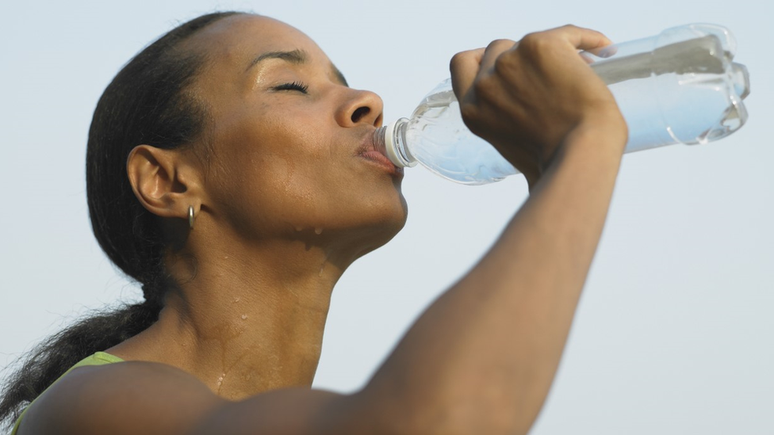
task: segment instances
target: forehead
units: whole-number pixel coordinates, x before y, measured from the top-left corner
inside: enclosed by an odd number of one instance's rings
[[[292,26],[271,18],[254,15],[237,15],[222,19],[203,29],[187,42],[190,48],[206,52],[208,59],[218,64],[246,68],[258,55],[269,52],[300,50],[309,54],[312,61],[329,63],[328,58],[311,38]]]

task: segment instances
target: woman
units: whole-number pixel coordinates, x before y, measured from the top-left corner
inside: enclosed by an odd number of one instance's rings
[[[535,420],[551,384],[604,221],[627,136],[626,126],[609,91],[576,53],[610,44],[600,33],[570,26],[529,35],[519,42],[495,41],[486,48],[460,53],[451,62],[452,79],[467,125],[492,144],[527,177],[531,194],[492,249],[473,270],[435,302],[414,325],[366,387],[350,395],[311,390],[332,288],[345,269],[357,258],[389,241],[404,225],[407,207],[400,191],[402,173],[374,148],[372,134],[382,121],[382,102],[374,93],[350,89],[341,73],[308,37],[282,22],[249,14],[227,13],[202,16],[178,27],[142,51],[116,77],[99,101],[89,135],[87,179],[90,212],[95,235],[108,256],[125,272],[143,285],[144,303],[80,322],[45,344],[8,384],[0,409],[0,417],[11,415],[33,400],[13,431],[19,435],[51,433],[244,434],[475,434],[526,433]]]

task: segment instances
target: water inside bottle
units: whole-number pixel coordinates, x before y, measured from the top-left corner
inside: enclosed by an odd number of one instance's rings
[[[423,100],[413,114],[406,129],[406,142],[411,145],[410,152],[418,161],[430,170],[440,175],[465,184],[481,184],[500,180],[517,172],[515,168],[502,158],[497,150],[481,138],[471,133],[462,120],[459,105],[451,87],[450,81],[446,80],[427,96]]]
[[[731,63],[731,54],[724,50],[720,40],[714,34],[703,37],[668,45],[657,49],[652,53],[640,54],[602,61],[592,67],[609,86],[629,126],[630,135],[627,147],[628,152],[678,143],[691,144],[702,144],[728,136],[743,125],[748,115],[741,100],[749,93],[749,81],[746,69],[742,65]]]

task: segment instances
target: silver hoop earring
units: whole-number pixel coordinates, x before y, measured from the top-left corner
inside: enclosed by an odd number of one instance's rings
[[[189,206],[188,211],[188,220],[189,226],[191,230],[194,228],[194,210],[193,206]]]

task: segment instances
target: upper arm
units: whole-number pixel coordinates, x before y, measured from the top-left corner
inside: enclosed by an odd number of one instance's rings
[[[231,402],[220,398],[194,377],[173,367],[153,363],[128,362],[112,365],[79,368],[64,377],[37,400],[24,417],[18,435],[30,435],[56,433],[61,435],[120,434],[208,435],[213,434],[307,434],[312,435],[333,434],[337,435],[375,433],[373,429],[381,423],[378,418],[363,418],[365,414],[357,410],[363,408],[364,401],[356,395],[349,396],[303,388],[279,390],[260,394],[239,402]]]
[[[19,435],[29,435],[55,433],[62,434],[132,434],[186,434],[200,419],[226,403],[191,375],[172,367],[161,364],[137,362],[126,362],[117,364],[84,367],[74,370],[51,387],[30,407],[21,424]]]

